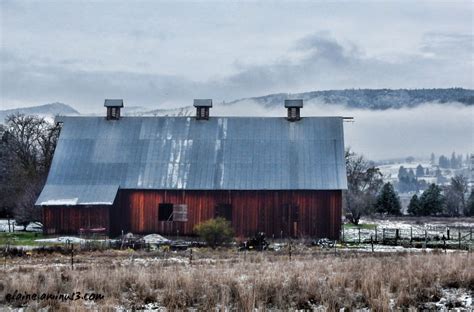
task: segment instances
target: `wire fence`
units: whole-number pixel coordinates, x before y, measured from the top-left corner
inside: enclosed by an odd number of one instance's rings
[[[425,247],[459,249],[470,249],[474,244],[473,227],[442,227],[438,226],[434,227],[382,228],[376,226],[372,228],[342,228],[341,233],[341,242],[349,244],[365,244],[369,243],[376,244],[395,245],[417,247]]]

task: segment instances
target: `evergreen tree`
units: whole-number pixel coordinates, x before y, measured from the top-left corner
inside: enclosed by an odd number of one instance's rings
[[[419,216],[421,212],[421,204],[419,199],[417,195],[415,194],[414,194],[410,201],[409,205],[408,206],[408,213],[415,216]]]
[[[416,177],[423,177],[424,175],[424,169],[420,163],[416,168]]]
[[[442,154],[439,158],[439,167],[443,168],[447,168],[446,169],[451,167],[451,163],[449,159],[443,155]]]
[[[403,178],[407,177],[408,173],[405,167],[404,169],[404,166],[400,166],[399,169],[398,175],[398,179],[401,180]]]
[[[456,169],[458,168],[457,159],[455,152],[453,152],[451,156],[450,162],[450,166],[452,169]]]
[[[385,213],[393,215],[401,215],[401,206],[399,198],[390,182],[387,182],[382,188],[380,193],[377,197],[375,208],[377,212],[381,213]]]
[[[463,164],[463,158],[462,154],[461,154],[457,156],[457,164],[458,168],[462,168]]]
[[[421,207],[420,214],[424,216],[438,214],[442,212],[443,208],[444,199],[441,193],[441,188],[434,183],[429,186],[427,190],[424,191],[420,198],[420,203]]]
[[[474,216],[474,190],[472,190],[467,202],[464,212],[464,215],[469,216]]]

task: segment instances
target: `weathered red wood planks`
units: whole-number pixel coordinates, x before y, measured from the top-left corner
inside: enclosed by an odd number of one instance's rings
[[[50,234],[78,234],[79,229],[106,228],[107,232],[110,230],[109,223],[109,207],[105,206],[47,206],[43,208],[43,224],[45,233]]]
[[[220,204],[227,204],[232,206],[232,224],[237,236],[244,237],[251,236],[260,231],[264,232],[270,237],[319,237],[338,238],[341,224],[342,192],[337,190],[333,191],[176,191],[142,190],[121,190],[113,206],[89,206],[43,207],[43,221],[47,233],[77,234],[80,228],[86,228],[105,227],[112,237],[118,235],[123,231],[142,234],[151,233],[158,233],[170,235],[192,235],[194,226],[203,221],[215,217],[216,207]],[[188,222],[159,221],[158,215],[159,203],[186,204],[188,213]]]
[[[201,191],[158,191],[136,190],[122,190],[118,209],[111,211],[111,222],[117,230],[130,231],[134,233],[159,233],[171,235],[191,235],[196,224],[214,217],[216,206],[220,204],[230,204],[232,208],[232,225],[237,235],[245,237],[252,236],[258,231],[263,231],[269,236],[325,237],[334,238],[339,237],[341,221],[342,198],[341,191]],[[188,222],[158,221],[158,207],[160,203],[184,204],[188,205]]]

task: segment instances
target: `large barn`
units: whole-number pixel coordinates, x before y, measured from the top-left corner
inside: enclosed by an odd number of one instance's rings
[[[228,219],[238,236],[249,237],[260,231],[274,237],[319,237],[338,238],[341,224],[342,192],[347,187],[343,135],[343,117],[300,117],[303,100],[285,100],[288,115],[284,117],[216,117],[209,113],[212,106],[212,100],[195,100],[196,115],[191,117],[122,117],[120,113],[124,103],[120,100],[105,100],[107,114],[102,117],[61,117],[57,120],[63,125],[46,184],[36,204],[42,208],[44,231],[50,234],[76,234],[81,230],[102,229],[111,237],[123,232],[192,235],[194,226],[206,220],[219,216]]]

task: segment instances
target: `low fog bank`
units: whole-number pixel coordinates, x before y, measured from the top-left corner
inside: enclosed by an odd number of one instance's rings
[[[354,117],[354,122],[345,122],[345,144],[352,147],[354,151],[361,153],[373,160],[379,160],[410,156],[428,158],[432,151],[437,155],[443,154],[450,155],[453,151],[464,154],[474,152],[474,107],[462,105],[458,103],[438,104],[429,103],[412,108],[392,109],[378,111],[359,109],[351,109],[342,105],[326,104],[310,101],[305,103],[301,112],[302,116],[349,116]],[[286,116],[286,110],[283,106],[276,108],[268,108],[249,100],[240,102],[236,105],[216,105],[212,108],[211,115],[232,116]]]

